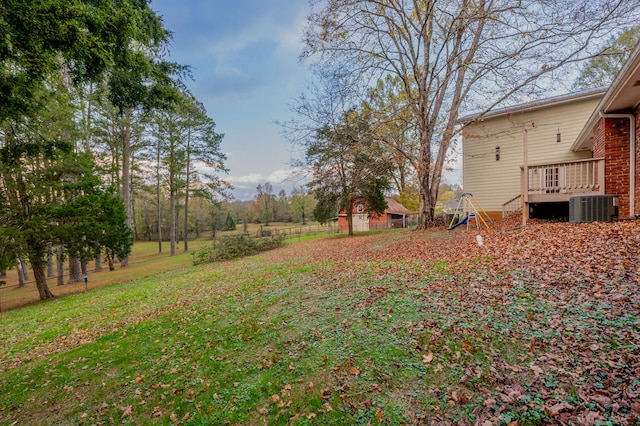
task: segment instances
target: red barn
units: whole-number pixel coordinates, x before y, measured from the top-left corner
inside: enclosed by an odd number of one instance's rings
[[[377,230],[391,228],[404,228],[408,226],[410,217],[419,214],[416,212],[411,212],[396,200],[390,197],[384,197],[387,204],[387,208],[384,213],[380,215],[366,211],[366,203],[358,201],[355,202],[353,208],[353,232],[362,231]],[[345,210],[341,210],[338,216],[338,226],[339,232],[347,232],[348,228],[347,215]]]

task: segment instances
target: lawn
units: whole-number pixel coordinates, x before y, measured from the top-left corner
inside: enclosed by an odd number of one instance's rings
[[[125,282],[134,279],[191,266],[192,260],[191,253],[211,243],[210,236],[204,236],[196,240],[189,241],[189,253],[184,252],[184,242],[179,242],[176,246],[177,256],[169,256],[170,248],[168,240],[162,243],[163,253],[158,253],[158,243],[139,241],[134,244],[128,267],[122,269],[117,262],[115,271],[109,271],[107,263],[103,260],[103,269],[97,273],[94,269],[94,262],[89,262],[88,285],[83,282],[73,283],[68,283],[68,269],[65,269],[65,285],[57,286],[57,276],[48,278],[48,284],[54,295],[64,295],[82,292],[113,284]],[[16,269],[7,270],[7,277],[0,280],[5,281],[5,285],[0,285],[0,313],[12,309],[29,304],[38,302],[39,296],[31,270],[29,270],[30,278],[22,288],[18,287],[18,279]],[[277,222],[267,226],[251,223],[247,225],[247,232],[251,235],[266,233],[280,234],[291,240],[298,240],[331,234],[336,232],[335,226],[324,226],[314,222],[305,225]],[[243,233],[242,223],[236,231],[217,232],[219,236]]]
[[[558,224],[536,225],[514,232],[482,231],[482,245],[478,244],[475,231],[423,232],[396,230],[348,237],[336,236],[290,242],[283,248],[241,260],[172,270],[163,260],[135,279],[3,313],[0,318],[0,424],[241,424],[245,425],[386,424],[635,424],[640,414],[640,298],[637,254],[640,247],[640,228],[634,223],[580,225]]]

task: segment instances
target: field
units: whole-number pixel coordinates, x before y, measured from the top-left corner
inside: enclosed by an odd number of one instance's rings
[[[470,424],[490,425],[577,424],[638,424],[640,413],[640,272],[636,258],[640,249],[640,226],[633,222],[606,224],[536,224],[519,231],[428,231],[391,230],[348,237],[340,235],[290,241],[283,248],[237,261],[191,267],[177,259],[157,259],[132,276],[101,288],[2,313],[0,326],[0,424],[229,424],[233,425]]]

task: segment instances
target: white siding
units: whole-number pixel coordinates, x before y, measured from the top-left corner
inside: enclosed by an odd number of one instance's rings
[[[591,150],[578,153],[570,151],[571,146],[598,103],[598,98],[560,105],[549,105],[538,110],[518,112],[482,120],[468,126],[463,132],[463,190],[473,195],[486,211],[500,212],[504,203],[521,193],[521,168],[524,156],[523,145],[524,128],[527,128],[528,148],[528,164],[532,165],[564,161],[570,161],[591,158]],[[496,146],[500,146],[500,160],[496,161]],[[561,143],[556,143],[556,133],[561,132]]]

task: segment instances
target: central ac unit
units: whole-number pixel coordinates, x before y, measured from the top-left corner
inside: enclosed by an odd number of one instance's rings
[[[571,223],[597,222],[611,222],[612,218],[618,215],[618,203],[617,195],[584,195],[571,197],[569,201],[569,219]]]

